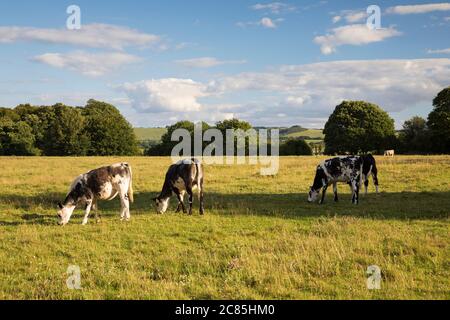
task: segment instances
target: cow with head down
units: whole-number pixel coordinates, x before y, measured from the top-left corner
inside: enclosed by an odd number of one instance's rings
[[[175,194],[177,196],[178,204],[176,212],[183,210],[183,212],[192,215],[193,200],[193,190],[197,189],[200,206],[199,211],[202,216],[204,213],[204,204],[203,181],[204,183],[203,167],[201,163],[198,159],[192,158],[190,159],[180,160],[180,161],[170,166],[166,174],[164,183],[161,191],[159,195],[153,199],[155,203],[157,213],[162,214],[166,212],[168,208],[170,198]],[[189,211],[187,211],[184,202],[184,196],[186,192],[189,197]]]
[[[328,186],[333,185],[335,201],[338,201],[337,192],[337,183],[342,182],[349,183],[352,191],[352,203],[358,204],[359,200],[359,190],[362,183],[363,175],[363,158],[360,156],[343,156],[326,160],[319,164],[316,170],[316,173],[313,184],[310,188],[308,195],[308,202],[315,202],[319,197],[321,189],[322,191],[322,196],[318,203],[323,203]]]
[[[118,163],[108,166],[99,168],[88,172],[79,176],[74,180],[66,197],[63,203],[59,203],[57,215],[59,220],[58,223],[65,226],[69,221],[75,208],[79,205],[85,204],[85,215],[82,224],[87,224],[91,209],[95,209],[96,218],[98,221],[97,200],[113,200],[118,194],[121,202],[121,210],[120,215],[122,220],[130,220],[130,210],[129,203],[133,201],[132,174],[132,170],[128,163]]]

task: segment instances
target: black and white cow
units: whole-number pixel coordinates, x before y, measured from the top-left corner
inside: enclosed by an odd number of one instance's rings
[[[82,224],[87,224],[91,209],[94,209],[96,218],[98,221],[97,200],[113,200],[118,194],[121,202],[121,209],[120,216],[122,220],[126,219],[128,221],[130,218],[130,212],[129,203],[133,201],[132,176],[132,170],[128,163],[118,163],[108,166],[99,168],[79,176],[74,180],[66,197],[63,203],[59,203],[58,217],[60,225],[66,225],[69,221],[72,214],[77,205],[86,204],[85,211],[85,215]]]
[[[338,201],[337,194],[337,183],[342,182],[349,183],[352,190],[352,203],[358,204],[359,200],[359,191],[363,177],[363,158],[359,156],[343,156],[326,160],[319,164],[316,170],[316,173],[313,184],[310,188],[308,196],[308,202],[313,202],[317,200],[322,188],[322,195],[320,203],[324,202],[326,191],[329,185],[333,185],[335,197],[335,201]]]
[[[184,204],[184,197],[185,193],[188,193],[189,199],[189,214],[192,215],[193,189],[197,188],[200,205],[200,214],[204,215],[203,172],[203,167],[199,160],[193,158],[191,159],[182,160],[170,166],[167,172],[161,193],[154,199],[156,206],[157,213],[162,214],[166,212],[169,204],[170,197],[174,194],[176,195],[179,203],[176,212],[178,212],[182,209],[185,214],[187,211]]]

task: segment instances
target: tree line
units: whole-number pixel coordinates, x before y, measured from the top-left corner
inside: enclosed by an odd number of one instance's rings
[[[165,156],[170,155],[173,148],[178,142],[171,141],[172,133],[177,129],[186,129],[193,138],[195,123],[188,121],[181,121],[167,127],[167,132],[163,135],[160,143],[151,145],[146,144],[139,146],[131,124],[122,116],[117,108],[110,104],[90,99],[84,107],[74,107],[58,104],[51,106],[42,106],[20,105],[14,108],[0,108],[0,155],[31,156],[35,155],[54,156],[116,156],[130,155]],[[395,131],[394,120],[377,105],[363,101],[343,101],[330,116],[324,128],[325,140],[324,153],[329,155],[351,153],[381,153],[388,149],[395,149],[397,153],[410,154],[450,154],[450,86],[441,91],[433,101],[433,109],[426,119],[416,116],[405,122],[400,132]],[[317,154],[317,146],[311,146],[302,139],[290,138],[280,144],[280,155],[312,155],[314,150]],[[201,122],[203,132],[211,128],[217,128],[225,138],[227,129],[238,129],[246,131],[252,128],[250,123],[236,119],[217,122],[214,126]],[[203,149],[212,142],[203,141]],[[248,151],[248,140],[245,147]]]
[[[139,153],[138,144],[132,126],[120,113],[118,109],[109,104],[90,99],[84,107],[74,107],[58,104],[51,106],[32,106],[28,104],[18,106],[13,109],[5,108],[0,108],[0,155],[31,156],[41,155],[46,156],[100,156],[123,155],[134,155]]]

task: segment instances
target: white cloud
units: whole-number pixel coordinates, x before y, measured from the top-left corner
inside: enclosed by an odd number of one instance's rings
[[[343,20],[350,24],[353,24],[361,22],[367,19],[367,14],[365,10],[341,10],[337,15],[333,16],[332,21],[334,24],[339,22]]]
[[[243,64],[247,62],[244,60],[220,60],[216,58],[212,57],[200,57],[202,58],[197,58],[180,60],[176,60],[175,63],[179,64],[186,67],[195,68],[209,68],[221,65],[230,64]]]
[[[419,59],[417,60],[390,60],[338,61],[299,65],[283,66],[267,72],[250,72],[216,78],[207,83],[202,83],[180,79],[164,79],[147,81],[120,86],[131,101],[134,109],[142,112],[152,112],[152,117],[165,124],[171,123],[167,119],[175,116],[179,119],[192,119],[216,121],[231,115],[247,120],[256,125],[282,125],[297,124],[321,128],[335,107],[344,100],[366,100],[377,104],[390,113],[404,112],[417,106],[431,105],[433,99],[440,90],[448,85],[450,77],[450,59]],[[205,96],[203,102],[198,100]]]
[[[291,12],[296,10],[296,7],[285,3],[279,2],[271,2],[273,3],[268,3],[264,4],[258,3],[250,7],[254,10],[266,10],[272,13],[273,14],[279,14],[283,12]]]
[[[332,19],[333,24],[334,23],[339,23],[337,22],[341,21],[342,17],[338,15],[336,17],[335,15]]]
[[[366,12],[358,11],[356,12],[349,12],[349,13],[345,15],[345,18],[348,23],[355,23],[360,22],[367,18],[367,14]]]
[[[332,29],[330,34],[322,36],[318,36],[314,38],[314,42],[320,45],[322,53],[327,55],[335,52],[338,46],[347,45],[363,45],[382,41],[388,38],[401,35],[401,32],[397,31],[394,27],[370,30],[365,24],[356,24],[352,25],[344,26]]]
[[[450,54],[450,48],[445,48],[447,49],[430,50],[428,50],[427,54]]]
[[[117,69],[125,65],[141,61],[141,58],[132,55],[119,52],[105,53],[88,53],[81,51],[64,54],[58,53],[48,53],[31,58],[33,61],[45,64],[53,67],[75,71],[87,76],[95,77],[104,75]]]
[[[278,27],[278,23],[284,21],[284,19],[283,18],[273,19],[267,17],[263,17],[263,18],[256,22],[239,22],[235,24],[239,27],[254,26],[261,26],[265,28],[274,29]]]
[[[157,113],[170,111],[175,112],[185,111],[189,112],[196,111],[200,111],[201,105],[198,101],[199,98],[207,96],[206,87],[202,84],[189,79],[165,78],[167,79],[148,80],[132,83],[126,83],[120,86],[119,90],[125,92],[130,99],[132,107],[143,112],[152,112]]]
[[[445,3],[419,4],[420,5],[402,5],[391,7],[389,7],[386,11],[387,13],[394,14],[406,15],[409,14],[419,14],[432,12],[437,11],[450,11],[450,3],[447,2]]]
[[[267,28],[276,28],[276,24],[272,21],[273,20],[267,17],[265,17],[261,19],[260,22],[261,25]]]
[[[80,30],[56,29],[35,28],[29,27],[6,26],[0,27],[0,43],[10,43],[20,41],[33,41],[58,44],[65,44],[77,46],[81,46],[95,48],[108,48],[118,50],[122,50],[126,47],[133,46],[141,47],[150,46],[161,45],[161,39],[159,36],[140,32],[136,30],[126,27],[104,24],[88,24],[83,26]]]

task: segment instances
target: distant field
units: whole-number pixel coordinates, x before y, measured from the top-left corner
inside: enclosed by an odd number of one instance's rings
[[[206,216],[199,216],[197,210],[193,216],[173,213],[176,202],[172,199],[170,211],[163,216],[155,215],[151,200],[160,190],[170,158],[0,158],[5,169],[0,177],[0,299],[298,299],[450,299],[450,287],[450,156],[401,156],[393,158],[377,157],[381,194],[375,195],[371,182],[370,192],[357,207],[351,204],[348,186],[340,185],[341,201],[334,204],[331,191],[324,205],[306,203],[306,193],[314,177],[314,170],[321,157],[282,157],[279,175],[272,177],[261,177],[257,166],[241,166],[210,165],[205,167]],[[82,212],[78,210],[68,226],[56,226],[56,202],[63,199],[71,181],[76,176],[93,168],[119,161],[130,161],[134,174],[135,203],[131,207],[132,220],[127,223],[119,221],[119,200],[99,204],[103,219],[98,225],[92,218],[87,226],[81,226]],[[381,290],[367,290],[366,271],[369,265],[378,265],[382,271]],[[69,290],[66,286],[68,265],[78,265],[81,270],[81,290]]]
[[[139,142],[140,141],[160,141],[162,136],[163,135],[167,132],[167,128],[134,128],[134,131]]]
[[[324,139],[324,135],[322,131],[322,129],[307,129],[307,130],[299,132],[291,133],[286,136],[293,138],[298,137],[308,137],[314,139],[318,138],[319,139],[323,140]]]

